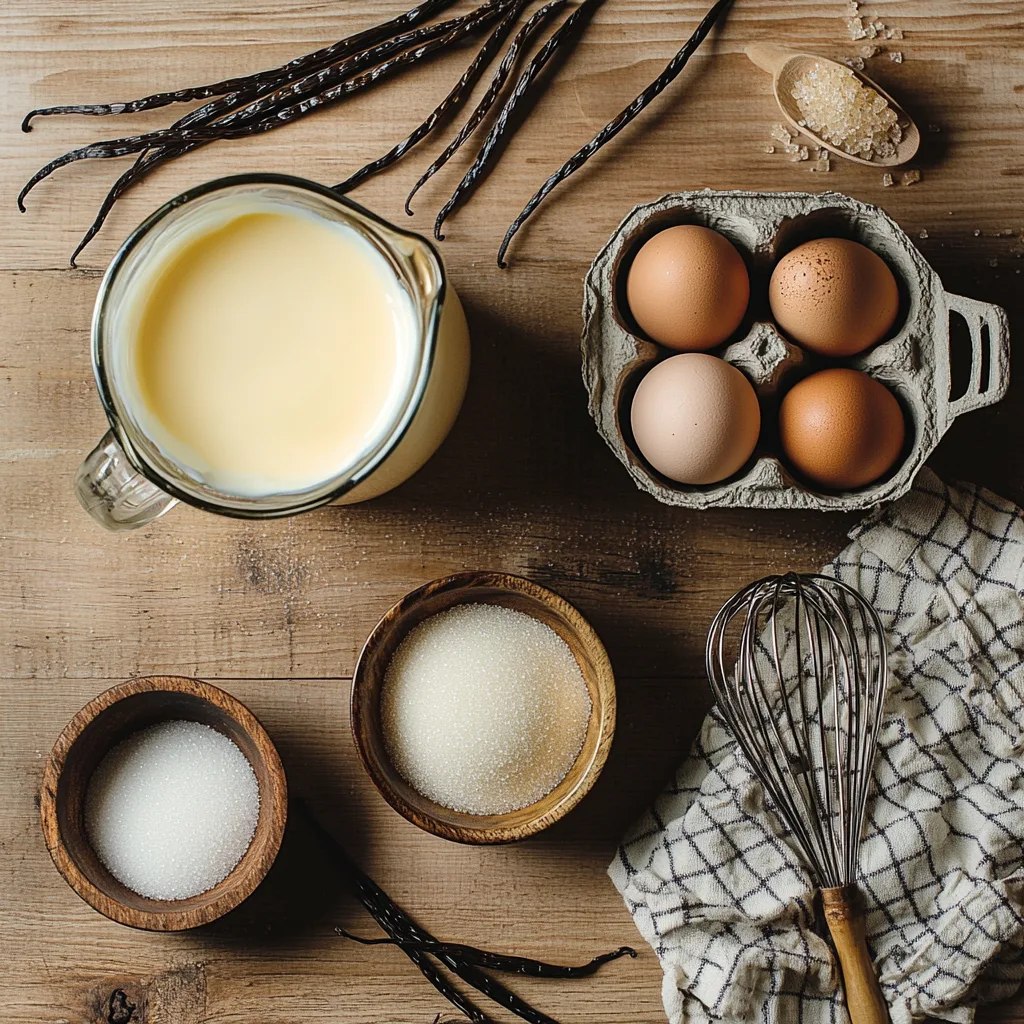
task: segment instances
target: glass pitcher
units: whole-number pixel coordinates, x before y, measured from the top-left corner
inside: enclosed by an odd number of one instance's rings
[[[428,460],[452,427],[465,394],[469,367],[469,335],[460,300],[446,280],[443,264],[434,247],[421,236],[399,229],[326,187],[300,178],[274,174],[248,174],[215,180],[183,193],[154,212],[123,244],[102,279],[92,321],[92,352],[95,380],[111,428],[78,469],[74,485],[81,504],[104,527],[114,530],[132,529],[150,523],[181,501],[214,513],[243,518],[271,518],[299,513],[330,502],[352,503],[378,496],[406,480]],[[140,425],[125,397],[127,337],[118,328],[118,314],[143,270],[190,217],[206,205],[250,196],[286,205],[354,229],[384,257],[413,304],[417,325],[412,372],[405,392],[378,441],[361,454],[357,462],[338,475],[301,490],[250,497],[220,492],[170,459]]]

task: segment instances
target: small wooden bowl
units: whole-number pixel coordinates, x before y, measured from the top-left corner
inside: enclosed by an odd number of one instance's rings
[[[614,675],[603,645],[583,616],[559,595],[524,578],[499,572],[465,572],[433,581],[407,595],[384,615],[364,644],[354,672],[351,701],[351,721],[355,745],[364,766],[382,796],[398,812],[421,829],[449,840],[470,844],[510,843],[534,835],[569,813],[591,789],[605,764],[612,742],[616,713]],[[399,644],[416,625],[434,614],[463,603],[496,604],[528,614],[549,626],[568,644],[581,669],[591,700],[592,710],[582,750],[564,780],[542,799],[517,811],[496,815],[476,815],[449,809],[421,795],[404,780],[388,758],[379,715],[380,695],[386,670]]]
[[[174,676],[137,678],[113,687],[92,700],[74,717],[57,740],[44,771],[41,795],[41,818],[45,844],[59,872],[82,899],[110,919],[132,927],[156,931],[179,931],[207,924],[227,913],[248,897],[265,877],[279,850],[285,828],[287,809],[287,784],[279,754],[261,724],[244,705],[220,689],[202,681]],[[87,837],[84,821],[84,806],[89,780],[101,760],[113,747],[134,732],[165,720],[191,720],[210,726],[233,741],[250,762],[259,784],[260,806],[256,832],[246,853],[229,875],[207,892],[182,900],[156,900],[139,895],[115,879],[100,862]]]

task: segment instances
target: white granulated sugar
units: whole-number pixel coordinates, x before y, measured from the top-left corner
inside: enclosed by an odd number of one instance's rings
[[[156,899],[183,899],[207,891],[228,875],[244,855],[254,835],[259,813],[259,787],[252,766],[232,740],[206,725],[189,721],[167,721],[135,733],[112,749],[102,760],[90,780],[85,807],[86,830],[96,854],[113,876],[138,894]]]
[[[580,669],[567,644],[550,627],[524,613],[491,604],[463,604],[430,617],[413,629],[396,651],[386,673],[381,695],[381,718],[388,752],[397,770],[419,793],[449,808],[475,814],[499,814],[525,807],[551,792],[568,773],[583,745],[591,710],[590,696]]]

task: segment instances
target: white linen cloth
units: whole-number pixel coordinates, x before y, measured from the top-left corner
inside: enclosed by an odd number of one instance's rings
[[[858,524],[847,547],[826,570],[864,593],[880,613],[888,634],[891,674],[860,858],[869,941],[893,1024],[904,1024],[924,1016],[969,1023],[977,1004],[1008,997],[1024,977],[1024,519],[1020,508],[970,484],[948,487],[926,469],[909,495]],[[664,969],[663,1000],[671,1023],[839,1024],[847,1020],[836,969],[810,878],[723,721],[713,709],[674,781],[624,839],[609,872],[646,940],[655,948]]]

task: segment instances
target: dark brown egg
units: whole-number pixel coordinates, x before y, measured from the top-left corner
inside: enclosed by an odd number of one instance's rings
[[[882,339],[890,330],[898,314],[899,298],[896,281],[889,267],[876,253],[859,243],[843,238],[822,238],[805,243],[788,253],[776,266],[769,284],[769,300],[772,314],[780,328],[798,344],[826,356],[845,357],[861,352]]]
[[[820,486],[837,490],[852,490],[864,487],[886,474],[899,458],[904,443],[905,427],[902,409],[893,394],[880,382],[860,371],[837,367],[815,373],[796,384],[783,398],[779,415],[780,439],[786,458],[797,472]]]
[[[634,259],[627,277],[627,297],[630,311],[642,331],[653,341],[678,351],[706,351],[725,341],[736,331],[746,313],[750,292],[749,277],[744,261],[732,243],[718,232],[699,225],[678,225],[661,231],[645,243]]]

